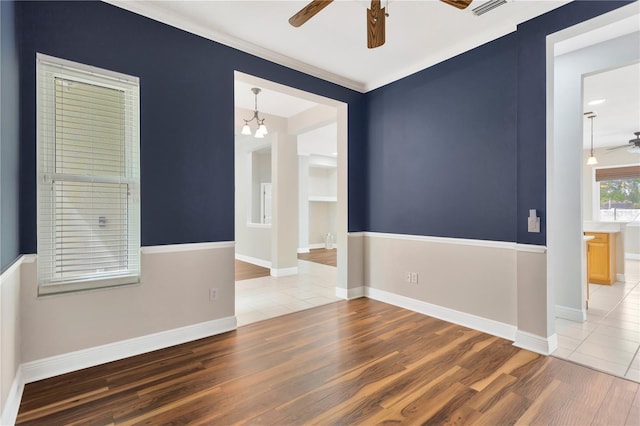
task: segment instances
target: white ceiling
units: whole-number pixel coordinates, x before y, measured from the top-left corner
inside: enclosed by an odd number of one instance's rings
[[[254,110],[255,104],[255,97],[251,89],[255,87],[262,89],[257,98],[258,111],[286,118],[289,118],[313,107],[317,105],[316,103],[303,99],[241,81],[236,79],[234,82],[234,94],[235,98],[234,103],[236,107]]]
[[[590,111],[596,113],[593,123],[594,131],[594,147],[613,147],[627,144],[629,140],[635,137],[633,132],[640,131],[640,64],[634,64],[585,77],[583,81],[583,104],[584,112]],[[583,145],[586,150],[590,147],[590,121],[585,117],[583,133],[584,137]],[[586,103],[598,99],[607,99],[603,104],[590,106]]]
[[[565,4],[567,0],[512,0],[488,13],[478,17],[472,14],[471,9],[486,2],[475,0],[467,10],[459,10],[438,0],[411,1],[407,0],[389,0],[387,11],[390,15],[386,22],[386,44],[376,49],[366,48],[366,10],[371,2],[367,0],[337,0],[299,28],[292,27],[287,19],[307,4],[308,0],[270,1],[174,1],[104,0],[118,6],[185,30],[361,92],[366,92],[435,64],[515,30],[516,25]]]
[[[376,49],[366,48],[366,12],[370,0],[337,0],[299,28],[290,26],[287,19],[307,4],[309,0],[212,0],[204,1],[182,0],[103,0],[109,3],[269,60],[362,92],[370,91],[516,30],[516,25],[570,2],[566,0],[513,0],[478,18],[470,10],[486,1],[475,0],[467,10],[459,10],[438,0],[389,0],[387,7],[386,44]],[[594,143],[596,147],[623,145],[634,136],[632,132],[640,130],[639,81],[639,64],[587,77],[584,82],[584,103],[596,98],[606,98],[607,102],[597,106],[585,106],[585,111],[594,110],[597,114],[594,123]],[[267,89],[258,96],[259,111],[288,118],[316,105],[312,102]],[[235,81],[235,106],[254,110],[254,97],[250,90],[254,85]],[[589,146],[590,134],[589,123],[585,118],[585,147]]]

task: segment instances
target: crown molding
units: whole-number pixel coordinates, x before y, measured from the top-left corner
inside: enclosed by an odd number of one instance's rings
[[[300,61],[248,42],[194,23],[161,10],[154,7],[153,2],[126,0],[102,0],[103,2],[188,32],[241,51],[318,78],[361,93],[366,93],[366,87],[364,83],[349,79]]]

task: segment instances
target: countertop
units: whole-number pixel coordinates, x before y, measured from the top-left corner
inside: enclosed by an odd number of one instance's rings
[[[583,231],[586,232],[614,233],[618,233],[621,232],[621,223],[603,222],[584,222],[583,227]]]

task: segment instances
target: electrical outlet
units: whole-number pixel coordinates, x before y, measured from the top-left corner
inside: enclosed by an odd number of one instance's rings
[[[416,272],[412,272],[411,275],[411,283],[416,284],[418,284],[418,273]]]
[[[218,289],[216,288],[210,288],[209,296],[209,300],[212,301],[216,301],[218,296]]]
[[[412,273],[410,272],[405,272],[405,282],[407,283],[411,283],[412,275]]]

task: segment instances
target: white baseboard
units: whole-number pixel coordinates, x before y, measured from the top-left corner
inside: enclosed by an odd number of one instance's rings
[[[347,289],[340,287],[336,287],[336,293],[335,291],[336,296],[343,299],[350,300],[360,298],[365,296],[365,287],[361,286]]]
[[[640,254],[636,253],[625,253],[625,254],[624,258],[630,260],[640,260]]]
[[[313,244],[309,244],[309,249],[318,249],[325,248],[325,243],[311,243]]]
[[[201,323],[103,345],[29,362],[22,364],[22,375],[23,383],[28,383],[43,379],[121,359],[207,337],[233,330],[237,328],[236,316],[232,316]]]
[[[432,304],[422,301],[369,287],[365,287],[365,295],[370,298],[397,306],[453,323],[467,327],[513,341],[517,330],[516,326],[481,317],[471,314]]]
[[[529,350],[544,355],[549,355],[558,348],[557,336],[555,333],[547,338],[518,330],[516,333],[516,337],[514,342],[514,346]]]
[[[271,276],[276,277],[280,277],[294,275],[298,274],[298,267],[291,267],[289,268],[271,268],[270,273]]]
[[[1,425],[14,425],[17,417],[25,383],[23,380],[22,366],[19,366],[6,399],[4,408],[1,413],[0,422]]]
[[[626,282],[626,279],[625,274],[617,273],[616,276],[616,281],[619,282]]]
[[[306,248],[299,248],[297,249],[297,253],[300,254],[309,253],[310,251],[309,247],[304,247]]]
[[[267,268],[271,268],[271,262],[269,261],[240,254],[236,253],[235,255],[235,259],[241,261],[263,267]]]
[[[555,317],[573,321],[584,322],[587,318],[587,313],[585,309],[581,309],[583,310],[568,307],[559,305],[555,305]]]

